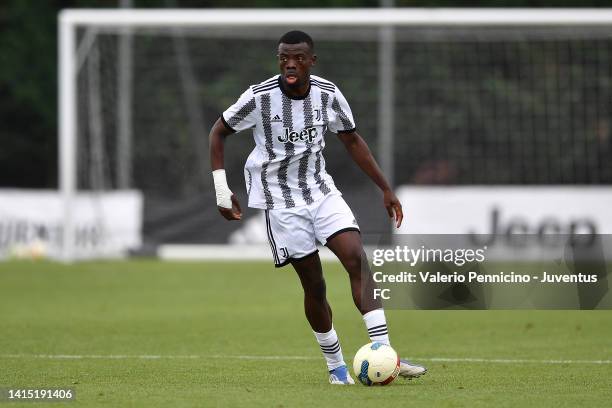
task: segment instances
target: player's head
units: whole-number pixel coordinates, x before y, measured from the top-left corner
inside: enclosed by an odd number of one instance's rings
[[[311,69],[316,61],[316,56],[314,53],[314,44],[312,39],[307,33],[300,31],[289,31],[282,36],[278,42],[278,57],[280,72],[284,83],[291,87],[298,87],[308,82]]]

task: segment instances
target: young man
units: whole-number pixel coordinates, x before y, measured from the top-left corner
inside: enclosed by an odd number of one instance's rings
[[[227,185],[224,167],[224,138],[233,133],[252,128],[257,145],[246,161],[245,174],[249,206],[265,210],[266,226],[275,266],[280,267],[290,263],[296,271],[303,287],[305,313],[326,360],[332,384],[354,384],[344,361],[338,337],[332,325],[332,311],[326,299],[326,291],[316,241],[326,245],[339,259],[349,274],[354,302],[363,317],[371,341],[390,344],[385,315],[380,302],[362,294],[374,287],[357,222],[325,168],[322,152],[325,145],[324,135],[327,130],[337,134],[352,158],[383,192],[383,204],[399,228],[403,217],[401,205],[379,168],[364,141],[357,132],[349,105],[340,91],[331,81],[309,74],[316,61],[313,42],[309,35],[300,31],[289,31],[278,41],[278,57],[280,74],[246,90],[235,104],[226,110],[214,125],[210,133],[210,152],[218,209],[227,220],[241,220],[240,204]],[[428,371],[423,367],[401,360],[399,375],[409,378],[418,377]]]

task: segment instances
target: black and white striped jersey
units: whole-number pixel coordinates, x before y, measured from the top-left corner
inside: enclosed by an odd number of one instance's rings
[[[236,132],[252,128],[256,146],[247,159],[245,167],[245,178],[250,207],[264,209],[287,208],[309,204],[332,192],[338,192],[331,177],[325,170],[325,161],[322,154],[325,144],[324,136],[327,129],[334,133],[355,131],[355,124],[350,107],[337,86],[327,80],[311,74],[309,91],[304,97],[298,98],[287,96],[283,91],[279,74],[259,84],[251,86],[240,97],[236,103],[223,112],[222,118],[226,126]]]

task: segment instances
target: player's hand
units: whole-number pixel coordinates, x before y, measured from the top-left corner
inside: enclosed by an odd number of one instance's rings
[[[396,228],[399,228],[401,224],[403,219],[403,215],[402,206],[399,200],[392,190],[385,190],[383,194],[384,205],[387,210],[388,214],[390,218],[395,220]]]
[[[242,213],[240,205],[235,195],[233,193],[231,197],[232,204],[232,208],[226,208],[218,206],[217,207],[219,211],[224,218],[228,220],[240,220],[242,216]]]

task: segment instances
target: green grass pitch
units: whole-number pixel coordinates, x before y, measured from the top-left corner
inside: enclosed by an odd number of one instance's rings
[[[486,407],[497,406],[520,407],[610,407],[612,399],[612,364],[592,362],[612,359],[612,311],[387,311],[392,344],[402,355],[429,366],[430,372],[423,378],[411,381],[399,379],[388,387],[336,386],[328,385],[326,367],[303,314],[301,288],[291,267],[276,270],[268,263],[174,263],[149,261],[83,263],[67,266],[52,263],[16,262],[0,263],[0,387],[75,387],[78,399],[52,406],[173,407],[312,407],[371,406]],[[346,274],[335,264],[324,265],[335,323],[347,361],[368,340],[362,321],[352,303]],[[2,407],[22,407],[24,403],[0,403]],[[562,364],[551,360],[573,360]],[[460,361],[440,361],[441,357]]]

